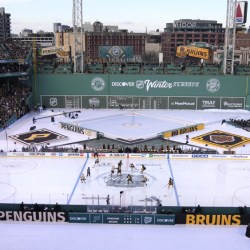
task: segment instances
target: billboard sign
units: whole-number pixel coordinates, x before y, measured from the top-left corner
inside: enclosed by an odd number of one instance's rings
[[[246,23],[247,19],[247,15],[248,3],[247,1],[240,1],[236,3],[235,16],[235,23],[238,24],[242,24]]]
[[[134,54],[133,46],[99,46],[99,58],[109,59],[110,58],[131,58],[135,55]]]
[[[245,107],[245,98],[235,98],[231,97],[230,99],[230,97],[226,98],[228,97],[225,97],[221,98],[221,109],[244,109]]]
[[[179,57],[185,57],[187,56],[199,58],[207,60],[209,59],[209,49],[203,48],[192,46],[178,46],[176,50],[176,56]]]
[[[196,97],[169,97],[169,109],[186,109],[195,110],[197,102],[196,101]]]
[[[45,47],[47,48],[43,48],[37,53],[41,56],[46,56],[55,54],[59,57],[68,57],[69,55],[69,51],[64,50],[63,47]]]
[[[89,223],[89,214],[83,213],[76,213],[70,212],[68,215],[68,222],[71,223]]]
[[[211,109],[220,109],[220,98],[206,97],[198,97],[197,100],[197,108],[198,110]]]

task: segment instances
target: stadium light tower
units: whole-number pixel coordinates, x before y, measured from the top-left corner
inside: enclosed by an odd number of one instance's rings
[[[227,0],[227,7],[226,26],[225,38],[224,49],[223,68],[223,74],[233,74],[234,72],[234,58],[235,40],[236,24],[235,19],[235,15],[237,0]]]
[[[81,73],[83,72],[83,47],[83,36],[82,17],[82,0],[73,0],[73,11],[72,15],[73,23],[74,43],[73,53],[74,57],[74,72]]]

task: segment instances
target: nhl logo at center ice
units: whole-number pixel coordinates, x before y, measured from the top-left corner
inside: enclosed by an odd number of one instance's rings
[[[206,88],[210,93],[214,93],[217,92],[220,88],[221,84],[219,80],[215,78],[213,78],[209,79],[206,83]]]

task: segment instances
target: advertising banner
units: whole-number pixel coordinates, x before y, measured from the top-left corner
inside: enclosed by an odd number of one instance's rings
[[[187,56],[194,57],[207,60],[209,59],[209,49],[203,48],[192,46],[178,46],[176,50],[176,56],[179,57],[185,57]]]
[[[112,58],[131,58],[135,55],[134,54],[133,46],[99,46],[99,58],[105,58],[103,59]]]
[[[205,126],[203,123],[199,123],[201,124],[196,124],[189,126],[184,127],[175,129],[176,130],[165,131],[163,134],[164,139],[175,136],[180,135],[187,133],[194,132],[199,130],[203,130]]]
[[[59,125],[60,123],[60,128],[66,130],[73,132],[80,133],[80,134],[84,134],[91,137],[97,138],[97,136],[98,132],[94,130],[87,129],[80,126],[76,126],[78,125],[68,123],[60,122]]]
[[[198,110],[211,109],[220,109],[220,98],[206,97],[198,97],[197,100],[197,108]]]
[[[175,225],[175,215],[173,214],[169,215],[155,215],[155,224],[162,225]]]
[[[100,213],[96,214],[92,214],[94,213],[90,214],[90,223],[102,223],[103,221],[103,214]]]
[[[224,97],[222,98],[221,99],[221,109],[244,109],[245,107],[245,98]]]
[[[221,76],[217,75],[213,76],[206,75],[202,76],[192,75],[158,75],[106,74],[37,74],[37,95],[50,96],[58,96],[62,95],[66,96],[91,96],[95,97],[100,96],[123,96],[146,97],[165,97],[170,96],[175,97],[188,96],[207,97],[245,97],[246,93],[247,76]],[[166,103],[166,100],[156,100],[155,103],[160,102],[164,102],[164,104],[158,104],[164,107]],[[89,106],[88,99],[83,105]],[[151,106],[158,105],[153,102]],[[100,107],[101,103],[103,99],[100,99]]]
[[[89,214],[81,213],[73,213],[69,212],[68,215],[68,222],[71,223],[88,223],[90,222],[89,218]]]
[[[195,110],[197,106],[196,97],[169,97],[169,109],[182,109]]]
[[[53,222],[65,222],[66,220],[66,216],[65,212],[45,212],[25,211],[0,211],[0,222],[1,220],[12,221],[30,221]]]

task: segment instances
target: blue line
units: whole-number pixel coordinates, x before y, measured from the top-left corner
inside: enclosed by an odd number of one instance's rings
[[[170,171],[171,175],[171,177],[174,181],[174,187],[172,188],[174,188],[177,204],[177,206],[180,206],[180,202],[179,197],[176,186],[176,184],[173,173],[172,168],[170,161],[169,154],[167,154],[167,158]]]
[[[76,182],[72,191],[67,202],[67,205],[69,205],[73,196],[77,186],[82,173],[87,163],[89,158],[89,154],[87,154],[87,158],[81,170]]]

